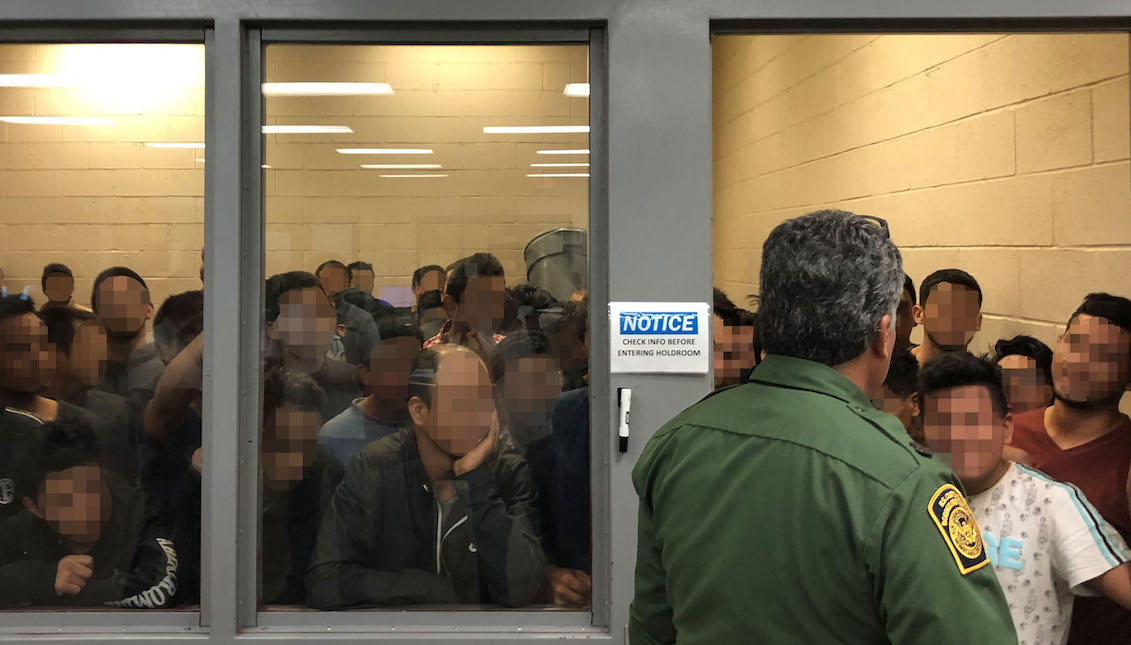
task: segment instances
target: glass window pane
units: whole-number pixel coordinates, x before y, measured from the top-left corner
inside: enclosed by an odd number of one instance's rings
[[[0,292],[0,578],[0,608],[49,607],[188,608],[197,602],[200,496],[199,478],[202,298],[201,294],[204,175],[204,45],[148,44],[15,44],[0,46]]]
[[[586,46],[398,46],[270,45],[266,48],[264,145],[266,314],[260,473],[262,486],[260,605],[274,609],[372,607],[546,608],[585,609],[591,596],[588,364],[588,63]]]

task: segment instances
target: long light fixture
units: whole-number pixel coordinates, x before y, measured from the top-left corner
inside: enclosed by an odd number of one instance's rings
[[[351,127],[340,125],[266,125],[262,127],[263,134],[349,134],[354,132]]]
[[[205,163],[207,159],[203,158],[196,158],[195,161],[201,163]]]
[[[418,169],[437,169],[442,168],[442,164],[362,164],[360,168],[367,169],[401,170]]]
[[[586,178],[590,176],[589,173],[542,173],[540,174],[527,174],[526,177],[533,178]]]
[[[576,167],[589,167],[590,163],[577,162],[579,163],[534,163],[530,164],[531,167],[542,168]]]
[[[336,150],[339,154],[370,155],[419,154],[432,154],[435,152],[431,149],[393,148],[340,148]]]
[[[116,126],[115,122],[108,119],[97,117],[61,117],[39,116],[0,116],[0,122],[16,124],[41,125],[62,125],[85,126]]]
[[[151,148],[170,149],[205,149],[205,143],[201,142],[146,142],[144,145]]]
[[[436,178],[447,177],[447,174],[430,174],[421,173],[417,174],[384,174],[378,175],[382,178]]]
[[[563,93],[565,96],[574,97],[590,97],[590,83],[568,83],[565,87]]]
[[[549,149],[547,150],[538,150],[536,154],[543,155],[586,155],[590,154],[590,149]]]
[[[388,83],[334,82],[275,82],[262,84],[262,91],[264,96],[338,96],[361,95],[387,95],[395,93]]]
[[[585,125],[583,126],[483,126],[483,133],[488,134],[555,134],[590,133],[590,126]]]
[[[60,76],[52,74],[0,74],[0,87],[28,87],[41,88],[64,87],[68,86],[72,84]]]

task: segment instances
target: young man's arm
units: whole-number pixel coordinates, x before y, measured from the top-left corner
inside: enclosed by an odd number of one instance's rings
[[[1124,563],[1093,579],[1093,585],[1104,595],[1126,608],[1131,610],[1131,563]]]
[[[203,334],[200,334],[168,364],[157,383],[156,390],[144,410],[144,426],[146,434],[150,440],[159,445],[169,440],[181,423],[202,386]]]
[[[1052,483],[1052,489],[1045,494],[1052,496],[1048,519],[1052,527],[1052,545],[1051,562],[1055,572],[1064,579],[1076,595],[1094,595],[1100,593],[1131,609],[1131,566],[1128,562],[1131,553],[1118,533],[1086,499],[1080,490],[1068,484]]]
[[[22,522],[25,518],[15,516],[0,522],[0,608],[12,607],[23,603],[42,604],[49,604],[56,601],[55,583],[57,574],[57,563],[53,564],[26,558],[22,544],[24,532]]]
[[[512,452],[496,459],[503,460],[495,466],[505,470],[504,490],[500,491],[500,483],[492,465],[483,465],[460,475],[457,479],[467,483],[470,497],[471,521],[474,532],[478,558],[492,600],[507,606],[516,607],[531,603],[545,580],[545,555],[542,549],[538,528],[537,492],[527,462]]]
[[[378,518],[380,511],[379,484],[374,467],[362,456],[352,461],[323,516],[306,579],[308,604],[319,610],[364,605],[395,605],[429,603],[451,603],[454,597],[453,584],[447,576],[421,570],[383,571],[374,568],[372,561],[383,528]],[[388,529],[413,534],[412,527],[396,526]]]

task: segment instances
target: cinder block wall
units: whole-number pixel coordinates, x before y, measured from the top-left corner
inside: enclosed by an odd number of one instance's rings
[[[198,275],[203,234],[204,196],[203,149],[149,149],[144,142],[204,142],[204,49],[202,45],[47,45],[0,45],[0,74],[61,75],[87,83],[86,87],[0,87],[0,116],[102,116],[116,123],[113,127],[0,123],[0,265],[12,290],[31,284],[34,299],[44,302],[39,279],[45,263],[64,262],[75,272],[75,301],[89,305],[92,280],[102,269],[119,264],[131,267],[146,279],[156,305],[168,295],[201,287]]]
[[[491,251],[503,262],[510,285],[526,280],[522,249],[535,234],[560,226],[588,227],[588,182],[583,178],[533,179],[527,173],[586,173],[587,168],[531,168],[530,163],[584,163],[588,156],[536,155],[539,149],[587,149],[588,135],[491,135],[481,132],[485,125],[587,125],[588,100],[563,96],[565,84],[587,82],[587,49],[583,46],[348,46],[277,45],[266,49],[267,81],[390,82],[396,94],[364,97],[268,97],[265,105],[267,124],[346,124],[354,129],[353,135],[267,135],[266,149],[266,272],[300,268],[312,271],[325,259],[372,262],[377,277],[375,291],[384,286],[407,287],[413,269],[424,264],[445,264],[477,251]],[[336,152],[337,147],[433,148],[432,155],[343,155]],[[361,164],[439,163],[439,170],[361,170]],[[379,178],[379,174],[446,173],[437,179]]]
[[[838,207],[886,218],[916,285],[933,270],[955,266],[971,272],[984,287],[983,327],[970,349],[985,352],[996,339],[1026,332],[1052,344],[1069,315],[1088,291],[1103,290],[1131,297],[1131,230],[1128,117],[1128,40],[1126,34],[904,35],[729,36],[716,38],[713,46],[714,168],[714,280],[735,299],[756,292],[762,240],[779,221],[816,209]]]

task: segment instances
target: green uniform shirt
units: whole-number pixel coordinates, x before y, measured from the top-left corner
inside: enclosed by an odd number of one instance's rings
[[[630,641],[637,645],[658,643],[810,645],[859,644],[999,645],[1017,643],[1009,610],[955,476],[935,459],[918,452],[897,420],[874,409],[865,395],[838,371],[813,362],[772,354],[753,372],[749,383],[721,393],[685,410],[650,439],[632,475],[640,499],[639,534],[635,597],[630,610]]]

